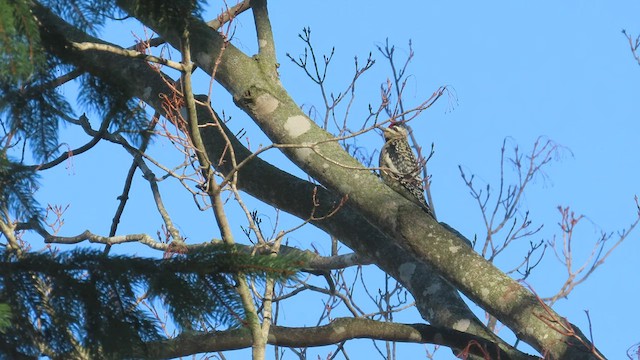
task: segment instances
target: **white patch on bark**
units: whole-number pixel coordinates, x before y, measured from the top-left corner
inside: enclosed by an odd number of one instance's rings
[[[454,254],[458,252],[458,251],[462,249],[462,247],[458,246],[451,246],[450,248],[449,246],[449,251]]]
[[[345,331],[346,333],[346,329],[343,327],[336,327],[335,329],[335,333],[340,334],[344,333]]]
[[[323,163],[322,167],[325,169],[327,169],[331,166],[329,164],[325,163]]]
[[[488,296],[490,294],[490,290],[486,288],[482,288],[481,292],[483,296]]]
[[[462,319],[457,321],[452,325],[453,329],[464,332],[467,331],[470,325],[470,320],[466,319]]]
[[[267,41],[263,39],[259,39],[259,47],[262,48],[266,46],[267,45]]]
[[[440,292],[440,287],[438,284],[434,284],[430,286],[423,291],[423,295],[431,295],[436,294]]]
[[[311,129],[311,125],[309,121],[305,116],[300,115],[296,115],[288,118],[284,124],[284,128],[291,137],[295,138],[305,133]]]
[[[279,101],[269,93],[265,93],[260,95],[256,98],[254,106],[254,110],[257,115],[262,115],[262,116],[270,114],[275,111],[279,104]]]
[[[305,160],[312,156],[313,152],[314,153],[312,149],[307,147],[301,147],[303,148],[298,148],[294,150],[297,156],[301,159]]]
[[[411,262],[406,262],[408,263],[403,263],[399,268],[400,278],[406,283],[410,283],[410,281],[414,273],[416,268],[415,264]]]

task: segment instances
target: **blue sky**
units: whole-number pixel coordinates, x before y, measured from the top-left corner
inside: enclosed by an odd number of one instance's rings
[[[379,1],[272,1],[270,7],[283,84],[302,106],[320,105],[320,91],[284,56],[302,54],[303,44],[296,35],[309,26],[317,53],[327,53],[336,48],[329,79],[330,89],[341,92],[352,76],[354,55],[363,61],[371,51],[378,63],[362,79],[350,120],[356,127],[366,114],[367,104],[379,102],[379,86],[389,76],[388,65],[375,48],[388,38],[400,60],[408,53],[408,40],[412,41],[415,57],[408,71],[410,77],[404,101],[417,105],[440,86],[447,85],[457,98],[443,98],[411,124],[420,143],[426,147],[435,142],[436,154],[429,162],[434,200],[440,220],[448,222],[470,238],[483,231],[480,213],[459,175],[458,165],[493,186],[499,178],[499,150],[505,136],[526,152],[541,135],[569,149],[547,168],[548,179],[538,178],[527,193],[522,210],[529,210],[534,224],[546,225],[532,240],[538,241],[559,234],[557,206],[570,206],[578,214],[586,215],[574,244],[580,265],[602,231],[615,232],[627,227],[635,218],[636,208],[633,197],[640,192],[640,161],[636,152],[640,130],[637,103],[640,92],[640,68],[634,60],[621,30],[626,28],[632,35],[640,32],[637,16],[640,8],[639,2],[553,1],[468,2],[452,1],[407,1],[395,3]],[[636,325],[640,322],[637,257],[640,253],[640,231],[634,232],[587,282],[577,287],[567,300],[560,300],[554,308],[587,332],[588,324],[583,310],[589,310],[595,344],[611,359],[624,358],[627,348],[640,341]],[[106,236],[129,163],[123,150],[107,145],[97,147],[98,166],[90,156],[74,157],[71,168],[54,170],[45,174],[39,194],[41,203],[70,204],[62,234],[75,235],[86,228]],[[160,185],[171,194],[165,198],[180,229],[194,242],[217,236],[211,214],[186,210],[194,207],[189,194],[169,182]],[[133,187],[139,196],[134,197],[120,227],[122,233],[157,232],[160,223],[144,183],[139,178]],[[549,252],[542,266],[528,283],[543,296],[553,295],[567,274]],[[252,19],[248,13],[237,19],[234,43],[247,52],[255,51]],[[311,244],[329,253],[328,237],[307,228],[291,235],[290,243],[306,248]],[[235,117],[230,126],[251,128],[249,119],[233,108],[231,101],[216,87],[220,107]],[[103,33],[106,38],[127,46],[133,42],[130,29],[107,27]],[[173,148],[159,140],[150,153],[164,159]],[[269,152],[265,158],[300,175],[283,157]],[[371,151],[380,147],[382,140],[372,135],[361,144]],[[269,143],[260,133],[250,129],[252,144]],[[506,265],[521,259],[521,251],[497,262]],[[87,140],[73,131],[68,136],[71,145]],[[423,354],[421,345],[410,345],[405,349]],[[272,209],[263,209],[266,218],[275,219]],[[419,322],[414,312],[402,321]],[[280,226],[297,223],[285,217]],[[142,247],[125,250],[146,254]],[[64,91],[73,96],[75,90],[68,86]],[[199,91],[207,91],[205,78]],[[451,358],[441,350],[441,358]],[[288,314],[297,312],[294,304]]]

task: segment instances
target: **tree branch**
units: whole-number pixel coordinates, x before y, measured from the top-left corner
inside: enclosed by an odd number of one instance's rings
[[[253,14],[259,48],[259,60],[264,62],[265,66],[271,67],[268,72],[273,78],[277,78],[277,74],[276,70],[277,62],[275,51],[275,44],[267,7],[267,0],[251,0],[251,6]]]
[[[120,47],[101,43],[81,42],[81,43],[72,42],[71,45],[75,48],[81,51],[102,51],[138,59],[159,64],[164,65],[179,71],[185,70],[182,64],[168,59],[145,54],[135,50],[124,49]]]
[[[382,322],[360,318],[339,318],[326,325],[314,327],[285,327],[272,325],[268,335],[268,344],[287,347],[310,347],[330,345],[353,339],[370,339],[388,341],[436,344],[454,348],[464,349],[460,355],[467,355],[471,354],[490,359],[512,359],[511,355],[502,351],[494,344],[482,338],[454,330],[440,328],[422,324],[405,324]],[[249,347],[252,339],[247,329],[240,329],[217,332],[205,333],[193,333],[183,334],[173,339],[146,344],[152,358],[173,358],[190,355],[200,352],[212,352],[239,349]],[[539,359],[534,356],[528,356],[521,359]]]

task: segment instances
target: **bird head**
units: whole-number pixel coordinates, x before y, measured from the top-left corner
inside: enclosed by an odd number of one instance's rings
[[[408,137],[408,132],[406,127],[400,123],[392,122],[388,127],[383,129],[383,135],[386,141],[394,139],[400,139]]]

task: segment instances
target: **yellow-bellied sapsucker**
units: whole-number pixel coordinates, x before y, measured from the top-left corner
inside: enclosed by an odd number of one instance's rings
[[[425,199],[421,173],[422,165],[417,160],[408,141],[408,132],[406,127],[400,124],[392,123],[383,132],[385,143],[380,152],[379,162],[380,174],[385,184],[404,197],[422,207],[429,215],[434,216]]]

